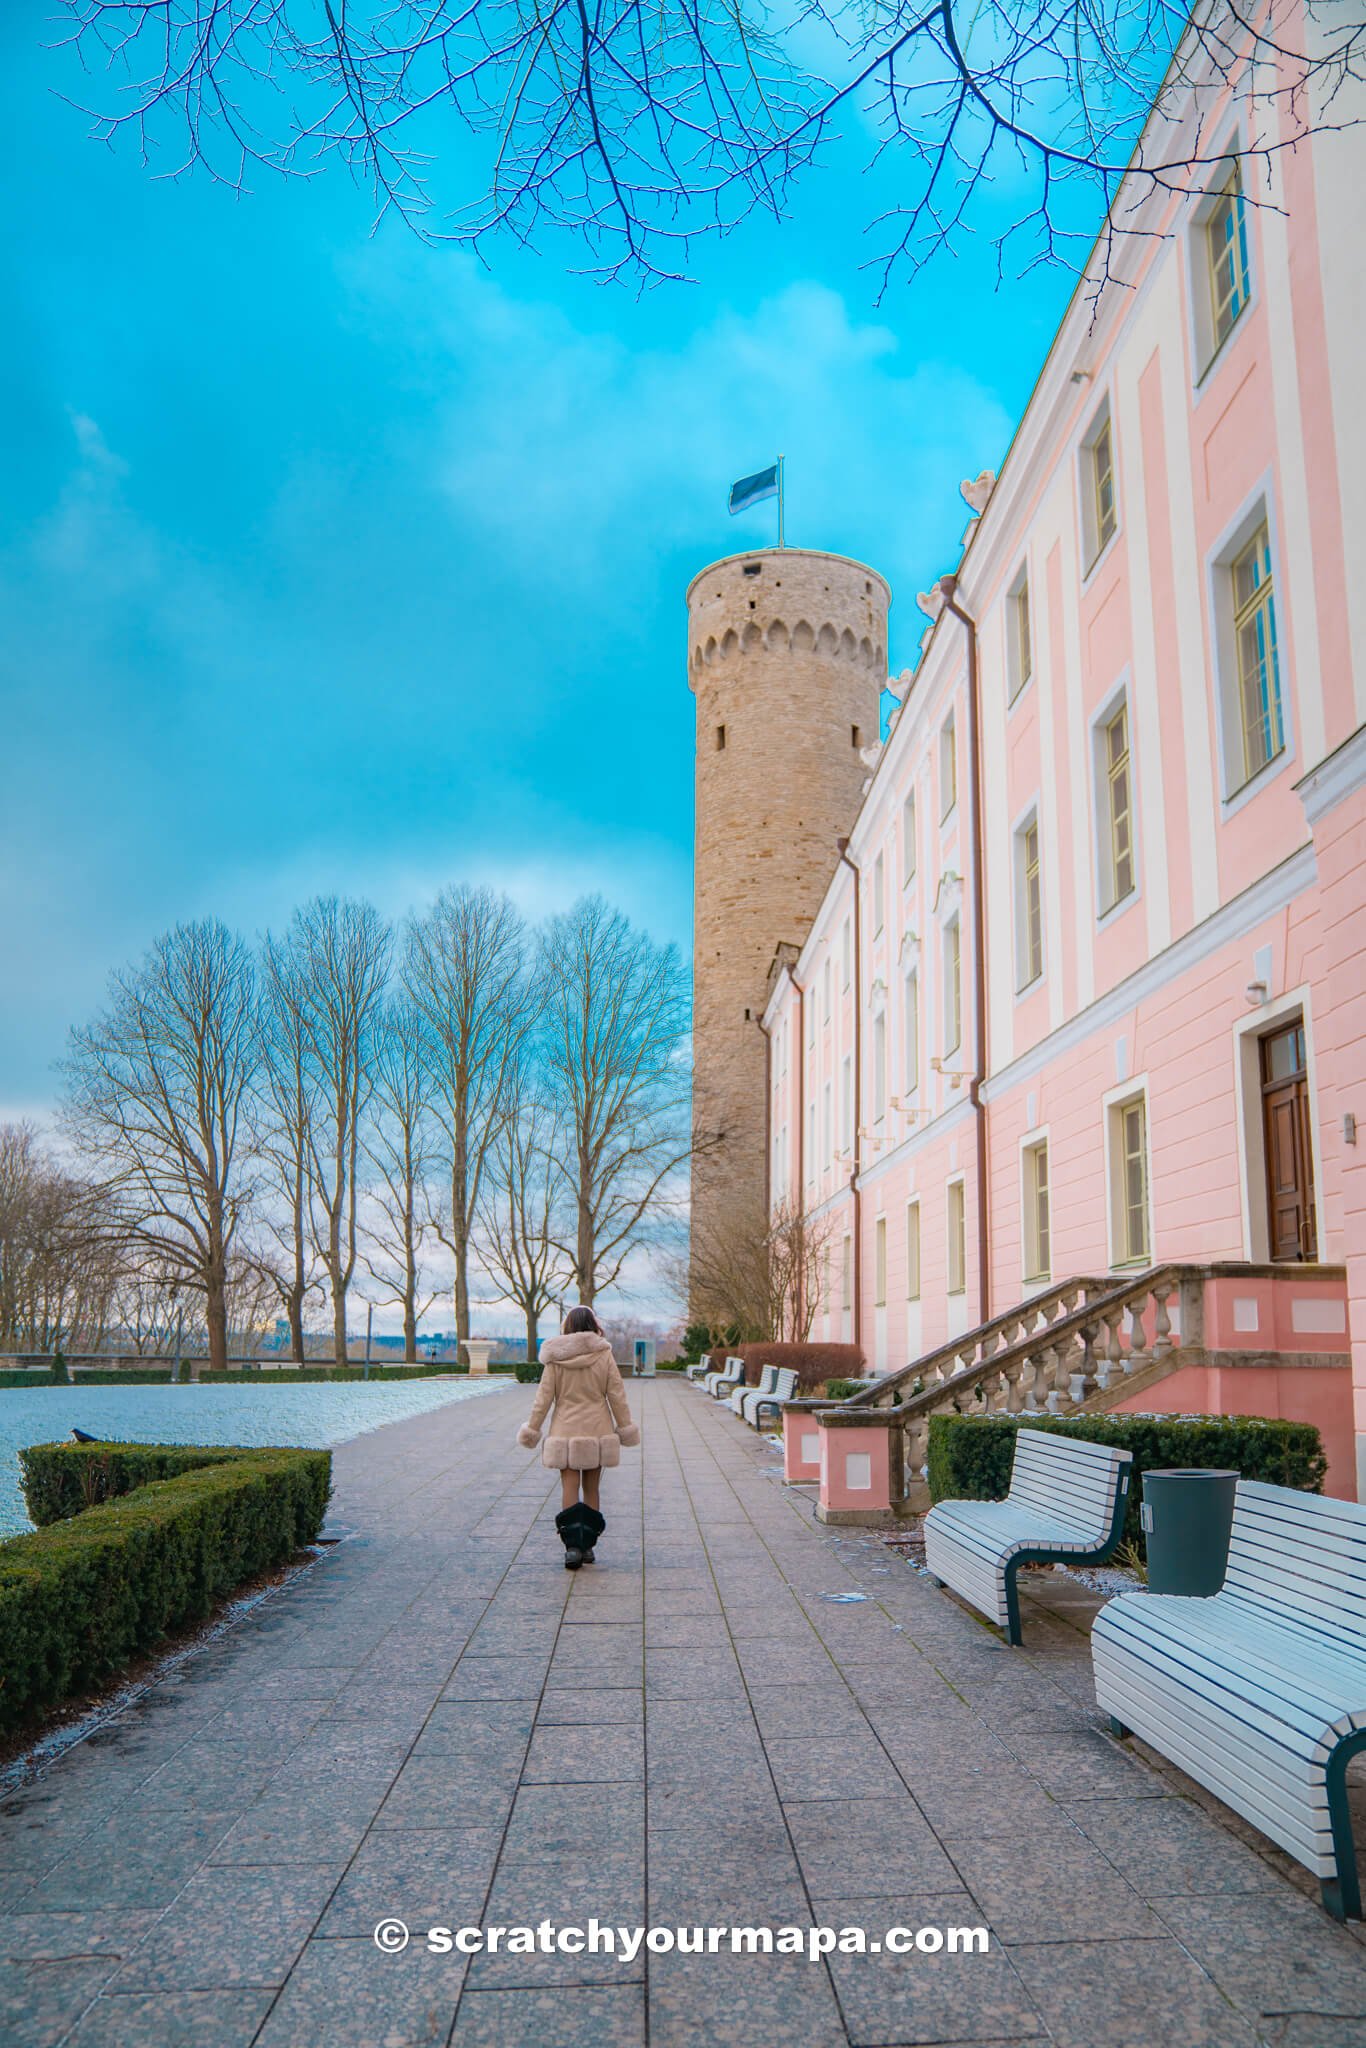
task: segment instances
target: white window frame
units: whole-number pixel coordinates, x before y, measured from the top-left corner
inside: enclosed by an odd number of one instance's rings
[[[872,1020],[873,1114],[874,1126],[885,1122],[888,1096],[888,1037],[886,1007],[878,1009]]]
[[[905,1220],[906,1292],[908,1302],[919,1302],[922,1294],[921,1243],[921,1202],[918,1196],[907,1200]]]
[[[1270,475],[1264,477],[1217,539],[1206,564],[1209,613],[1212,622],[1221,817],[1230,818],[1296,760],[1296,751],[1289,671],[1290,644],[1286,616],[1287,579]],[[1262,525],[1266,525],[1272,565],[1273,602],[1276,615],[1282,749],[1244,782],[1241,778],[1243,742],[1240,705],[1240,679],[1234,621],[1233,565]]]
[[[1155,1242],[1153,1191],[1151,1110],[1148,1076],[1145,1072],[1108,1091],[1102,1098],[1104,1150],[1107,1198],[1107,1248],[1111,1270],[1135,1272],[1155,1262]],[[1123,1181],[1124,1158],[1119,1141],[1124,1110],[1141,1101],[1144,1115],[1145,1218],[1146,1250],[1138,1257],[1129,1252],[1120,1212],[1127,1211],[1127,1194]]]
[[[834,1153],[833,1082],[828,1076],[823,1083],[822,1119],[823,1129],[822,1157],[827,1168],[834,1164]]]
[[[1248,196],[1239,135],[1235,132],[1226,139],[1223,156],[1214,167],[1203,190],[1190,201],[1186,229],[1187,279],[1191,326],[1192,387],[1197,396],[1206,386],[1210,374],[1236,336],[1247,329],[1247,316],[1259,300],[1259,280],[1252,233],[1255,205]],[[1209,223],[1220,202],[1230,172],[1236,170],[1242,180],[1247,264],[1247,287],[1243,307],[1222,339],[1215,338],[1209,255]]]
[[[1052,1165],[1050,1135],[1047,1126],[1027,1133],[1020,1141],[1020,1184],[1021,1218],[1020,1247],[1022,1285],[1028,1290],[1037,1290],[1050,1284],[1052,1277]],[[1046,1161],[1046,1199],[1048,1211],[1048,1259],[1042,1259],[1038,1240],[1037,1161],[1041,1153]]]
[[[855,1108],[854,1099],[855,1092],[852,1055],[846,1053],[841,1064],[841,1140],[840,1151],[842,1155],[852,1155]]]
[[[956,706],[953,706],[941,722],[938,733],[938,765],[939,787],[938,792],[941,830],[947,826],[956,811],[958,799],[958,758],[956,720]],[[952,797],[946,806],[944,800],[945,785],[950,780],[952,785]],[[952,768],[951,777],[946,774],[946,762]]]
[[[1098,927],[1104,928],[1135,904],[1142,895],[1142,878],[1139,799],[1133,709],[1129,675],[1127,670],[1090,721],[1092,772],[1093,835],[1092,846],[1095,909]],[[1113,838],[1110,814],[1107,731],[1121,705],[1126,709],[1127,725],[1131,865],[1133,872],[1132,887],[1125,895],[1109,900]]]
[[[1034,992],[1045,981],[1047,964],[1045,899],[1042,836],[1038,800],[1036,797],[1012,828],[1012,857],[1014,912],[1014,984],[1017,998]],[[1036,970],[1030,972],[1027,888],[1026,837],[1031,828],[1035,830],[1038,865],[1039,913],[1039,962]]]
[[[1079,444],[1076,471],[1081,549],[1083,590],[1112,549],[1123,528],[1121,497],[1118,486],[1118,459],[1116,443],[1115,411],[1108,390],[1094,408]],[[1114,526],[1105,542],[1100,541],[1095,485],[1094,451],[1107,426],[1110,434],[1110,454],[1114,507]]]
[[[944,920],[941,930],[941,1034],[942,1058],[947,1062],[961,1049],[963,1037],[962,960],[962,930],[960,913],[956,912]],[[949,972],[950,933],[956,933],[956,973]],[[956,1034],[950,1037],[951,1029]]]
[[[852,918],[846,917],[843,923],[841,933],[841,958],[842,990],[850,989],[852,979]]]
[[[882,934],[886,919],[886,872],[884,851],[879,850],[874,859],[872,873],[872,930],[875,938]]]
[[[909,886],[915,879],[918,871],[918,811],[916,791],[913,785],[903,799],[901,809],[902,831],[902,875],[903,887]]]
[[[832,1016],[832,962],[830,949],[827,947],[822,967],[822,1000],[823,1022],[828,1025]]]
[[[1007,711],[1012,710],[1033,681],[1036,665],[1034,653],[1034,612],[1027,559],[1020,567],[1007,593],[1004,610]],[[1020,612],[1023,600],[1026,622],[1023,636],[1020,630]],[[1025,673],[1022,655],[1028,655],[1028,669]]]
[[[964,1176],[960,1174],[945,1182],[945,1292],[951,1298],[966,1294],[967,1280],[966,1192]]]
[[[885,1307],[887,1300],[887,1222],[885,1214],[879,1214],[874,1220],[874,1307]]]
[[[903,1086],[906,1096],[912,1098],[918,1094],[920,1083],[921,1051],[919,969],[918,962],[905,968],[903,977]]]

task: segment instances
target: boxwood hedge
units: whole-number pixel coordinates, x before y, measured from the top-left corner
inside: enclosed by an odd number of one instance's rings
[[[1143,1491],[1136,1477],[1147,1469],[1193,1467],[1233,1469],[1245,1478],[1320,1492],[1327,1465],[1317,1427],[1305,1423],[1238,1416],[1208,1417],[1127,1414],[1106,1416],[1021,1418],[934,1416],[929,1424],[928,1483],[932,1499],[959,1498],[1000,1499],[1008,1490],[1016,1434],[1021,1425],[1131,1450],[1136,1480],[1131,1484],[1124,1536],[1142,1554],[1144,1546],[1139,1517]]]
[[[203,1620],[218,1602],[244,1582],[282,1563],[318,1534],[330,1492],[329,1451],[100,1444],[38,1446],[21,1453],[26,1497],[38,1529],[0,1544],[0,1729],[19,1729],[67,1698],[107,1682],[135,1655],[154,1647],[168,1630]]]

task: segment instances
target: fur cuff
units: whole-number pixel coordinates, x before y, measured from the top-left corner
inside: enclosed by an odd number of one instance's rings
[[[517,1441],[520,1446],[528,1450],[532,1450],[536,1448],[540,1440],[539,1433],[531,1428],[530,1425],[522,1425],[517,1434]]]
[[[632,1422],[619,1429],[618,1434],[620,1442],[623,1447],[637,1447],[640,1443],[640,1427]]]

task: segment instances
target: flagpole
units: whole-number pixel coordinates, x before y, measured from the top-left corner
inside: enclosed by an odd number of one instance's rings
[[[784,477],[784,457],[781,453],[778,458],[778,546],[781,550],[785,545],[785,526]]]

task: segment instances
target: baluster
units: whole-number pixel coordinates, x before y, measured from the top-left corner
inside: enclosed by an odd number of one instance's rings
[[[1043,1412],[1051,1376],[1052,1364],[1056,1354],[1053,1346],[1041,1345],[1029,1353],[1021,1383],[1026,1393],[1025,1410],[1031,1413]]]
[[[1149,1360],[1144,1318],[1147,1305],[1147,1294],[1132,1299],[1123,1306],[1129,1320],[1128,1348],[1123,1360],[1125,1373],[1137,1371]]]
[[[928,1421],[919,1418],[907,1422],[903,1430],[903,1464],[906,1481],[908,1485],[916,1478],[925,1479],[927,1472],[928,1432]]]
[[[1107,1391],[1123,1377],[1124,1365],[1124,1353],[1120,1333],[1122,1310],[1113,1308],[1104,1313],[1101,1319],[1105,1332],[1105,1339],[1102,1347],[1103,1361],[1096,1373],[1097,1385],[1103,1391]]]
[[[1155,1304],[1154,1335],[1151,1354],[1154,1361],[1161,1359],[1174,1348],[1171,1337],[1171,1323],[1167,1304],[1173,1290],[1169,1282],[1159,1281],[1152,1290]]]
[[[1069,1375],[1069,1389],[1070,1401],[1073,1406],[1080,1406],[1089,1395],[1098,1378],[1095,1350],[1096,1327],[1093,1323],[1081,1327],[1079,1354]]]
[[[1003,1403],[1002,1412],[1018,1416],[1024,1408],[1024,1391],[1021,1384],[1025,1361],[1017,1360],[1003,1367],[1002,1374],[1004,1385],[1002,1389]]]

